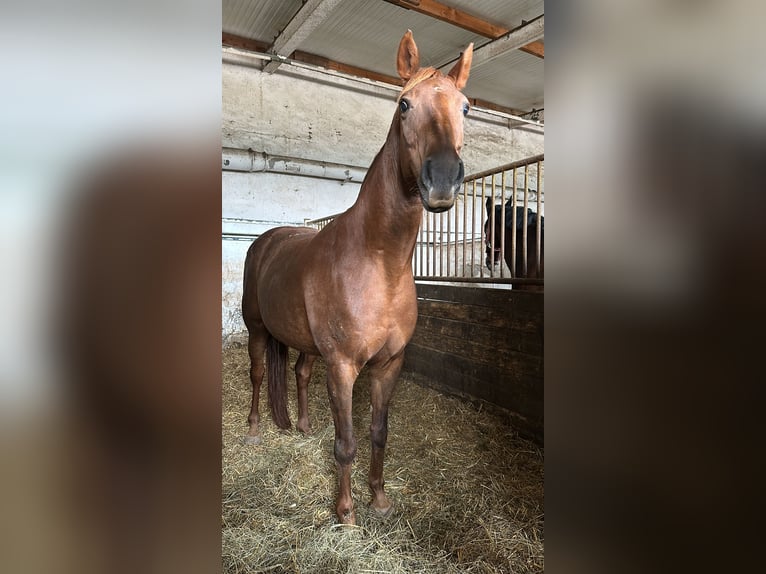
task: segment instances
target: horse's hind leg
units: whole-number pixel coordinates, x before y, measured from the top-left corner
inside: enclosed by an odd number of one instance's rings
[[[301,352],[295,365],[295,371],[298,395],[298,407],[299,413],[297,426],[298,430],[306,434],[310,434],[312,429],[310,423],[308,412],[308,386],[310,382],[311,374],[313,366],[316,356],[306,354]]]
[[[260,390],[265,370],[265,362],[264,355],[269,336],[268,331],[261,326],[260,328],[254,327],[249,327],[248,350],[251,362],[250,375],[253,393],[250,413],[248,417],[249,429],[244,439],[246,444],[258,444],[262,442],[262,437],[259,427],[259,404]]]

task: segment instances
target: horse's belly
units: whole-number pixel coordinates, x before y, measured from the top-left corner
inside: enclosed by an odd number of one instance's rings
[[[310,354],[318,354],[309,326],[302,285],[303,255],[305,247],[316,232],[305,228],[276,228],[268,232],[268,241],[263,243],[260,250],[255,256],[258,260],[255,273],[258,313],[262,322],[272,336],[288,346]]]
[[[309,327],[302,301],[296,301],[287,296],[272,301],[264,305],[261,310],[262,318],[264,324],[273,337],[290,347],[309,354],[319,354]]]

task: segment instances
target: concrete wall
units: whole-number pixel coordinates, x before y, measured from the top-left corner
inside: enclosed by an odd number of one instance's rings
[[[395,111],[396,91],[385,87],[343,78],[312,70],[284,65],[274,74],[267,74],[252,66],[227,63],[226,58],[222,69],[223,109],[222,147],[254,150],[272,155],[285,156],[367,168],[383,143]],[[223,333],[224,343],[245,329],[239,313],[243,261],[246,251],[253,237],[272,227],[289,224],[301,225],[305,218],[317,218],[343,211],[353,203],[358,193],[359,184],[292,175],[263,172],[236,172],[224,170],[222,196]],[[543,152],[543,134],[520,127],[511,129],[507,119],[473,110],[466,121],[463,157],[467,175]]]

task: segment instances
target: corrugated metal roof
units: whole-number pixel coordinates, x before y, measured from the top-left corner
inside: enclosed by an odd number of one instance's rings
[[[518,50],[501,55],[483,65],[472,69],[465,91],[469,96],[476,92],[482,94],[481,98],[493,102],[508,102],[507,106],[523,110],[538,109],[544,107],[544,78],[543,61],[537,57]]]
[[[264,42],[271,44],[280,32],[289,22],[304,3],[300,0],[257,1],[249,0],[222,0],[222,28],[224,32]]]
[[[511,29],[521,25],[522,20],[529,21],[544,13],[544,0],[516,0],[494,1],[459,0],[444,0],[443,3],[481,18],[495,24]]]
[[[344,3],[334,12],[333,17],[307,39],[300,49],[346,63],[354,62],[356,66],[391,75],[396,76],[395,60],[397,45],[408,28],[412,30],[422,58],[421,65],[440,65],[454,58],[470,42],[482,38],[469,32],[424,15],[406,10],[381,0],[359,0]],[[352,9],[345,4],[354,4]]]
[[[300,44],[298,50],[352,66],[396,77],[395,60],[398,43],[407,29],[412,30],[421,55],[421,65],[442,66],[456,58],[469,42],[474,42],[476,48],[489,43],[490,39],[439,19],[380,0],[343,0]],[[473,68],[465,91],[466,95],[517,110],[529,110],[544,106],[544,60],[518,50],[513,50]],[[300,0],[223,0],[223,32],[259,41],[270,45],[305,3]],[[478,17],[497,26],[512,29],[544,13],[543,0],[439,0],[444,4]]]

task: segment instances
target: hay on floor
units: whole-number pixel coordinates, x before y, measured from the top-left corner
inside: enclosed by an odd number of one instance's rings
[[[460,573],[543,572],[543,454],[535,444],[517,436],[506,420],[461,401],[421,386],[403,373],[390,407],[388,443],[384,468],[386,491],[395,506],[395,515],[382,522],[367,508],[370,498],[367,477],[370,455],[369,434],[370,414],[368,385],[364,370],[355,386],[353,414],[358,450],[351,483],[357,515],[357,527],[339,525],[333,512],[337,477],[332,453],[334,433],[321,358],[316,362],[309,391],[309,412],[314,433],[306,437],[296,431],[282,432],[274,426],[267,411],[266,384],[262,387],[261,412],[263,443],[257,446],[242,444],[250,405],[249,360],[245,347],[227,348],[223,354],[223,467],[222,488],[223,568],[227,572],[371,573],[386,572]],[[294,375],[290,369],[290,411],[294,426],[297,416]],[[296,357],[291,351],[290,368]]]

